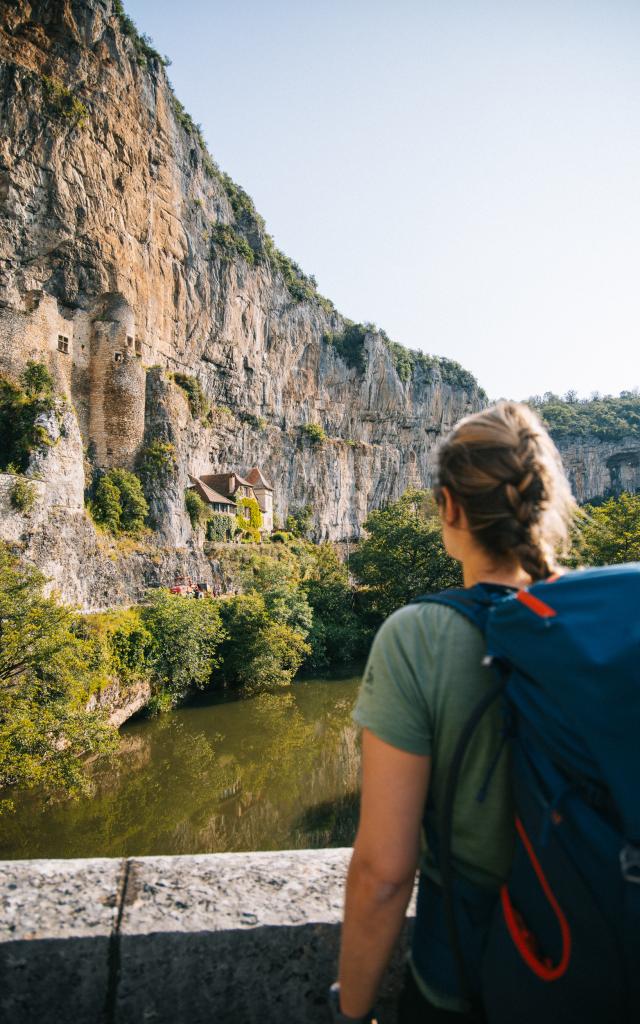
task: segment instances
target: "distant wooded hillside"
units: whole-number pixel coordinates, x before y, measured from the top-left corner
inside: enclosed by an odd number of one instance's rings
[[[572,436],[592,435],[603,440],[616,440],[625,436],[640,437],[640,390],[622,391],[619,396],[602,396],[595,394],[588,400],[580,400],[576,393],[571,391],[562,397],[549,392],[541,396],[534,396],[528,400],[545,421],[554,437],[560,439]]]

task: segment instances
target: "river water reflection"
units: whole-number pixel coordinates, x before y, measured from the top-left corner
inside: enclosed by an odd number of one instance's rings
[[[123,726],[120,752],[111,765],[91,770],[92,794],[77,801],[44,801],[41,793],[26,794],[16,801],[16,813],[3,816],[0,832],[0,858],[134,856],[351,845],[355,829],[359,762],[357,731],[350,719],[359,679],[301,681],[276,695],[265,695],[250,700],[222,702],[211,695],[200,695],[192,704],[155,719],[134,721]]]

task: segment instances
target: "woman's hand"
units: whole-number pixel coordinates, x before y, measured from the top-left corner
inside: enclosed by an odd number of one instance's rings
[[[419,855],[421,823],[427,796],[431,758],[404,752],[382,741],[368,730],[363,729],[362,793],[359,828],[348,873],[340,961],[340,1006],[343,1014],[356,1018],[365,1016],[372,1008],[381,979],[403,924],[407,905],[412,892]]]

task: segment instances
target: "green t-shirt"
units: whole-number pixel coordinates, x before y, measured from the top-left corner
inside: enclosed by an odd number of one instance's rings
[[[441,805],[450,763],[463,726],[475,706],[495,681],[490,669],[483,667],[484,641],[479,631],[460,614],[442,605],[427,603],[406,606],[393,614],[380,628],[370,652],[354,714],[355,721],[389,744],[406,752],[433,757],[428,792],[437,812]],[[493,770],[492,765],[501,746],[502,711],[497,700],[480,721],[467,750],[456,793],[452,830],[452,851],[454,863],[460,874],[477,884],[498,887],[506,877],[511,861],[513,842],[513,813],[509,781],[508,749],[505,745]],[[426,845],[421,867],[427,875],[439,877]],[[490,779],[483,801],[477,795]]]

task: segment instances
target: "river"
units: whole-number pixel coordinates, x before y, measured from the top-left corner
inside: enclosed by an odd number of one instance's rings
[[[300,681],[274,695],[264,695],[248,700],[223,700],[212,694],[200,694],[189,704],[157,718],[134,720],[122,726],[120,750],[110,764],[88,766],[92,792],[76,800],[58,799],[36,791],[18,795],[15,812],[3,815],[0,826],[0,858],[132,856],[298,848],[351,845],[357,812],[359,753],[357,731],[350,718],[359,680],[352,678]]]

